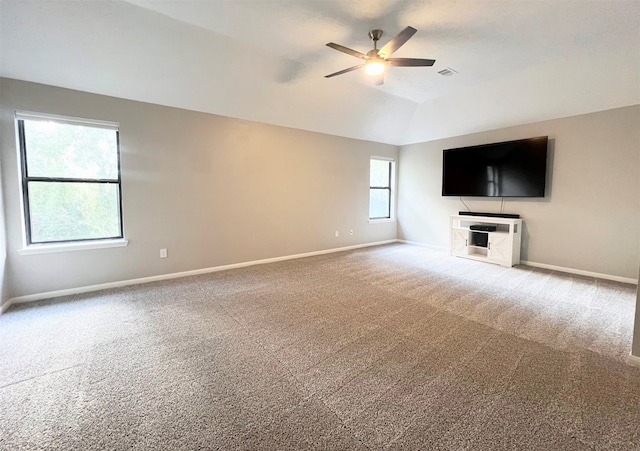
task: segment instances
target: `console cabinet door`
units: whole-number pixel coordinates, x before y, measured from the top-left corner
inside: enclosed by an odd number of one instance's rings
[[[468,230],[452,229],[452,241],[451,243],[452,255],[468,255],[468,250],[467,243],[469,234]]]
[[[487,258],[507,264],[511,267],[511,260],[510,235],[505,233],[489,233],[489,240]]]

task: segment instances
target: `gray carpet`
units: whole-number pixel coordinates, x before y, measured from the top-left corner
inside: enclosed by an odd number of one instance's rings
[[[0,449],[118,450],[131,449],[320,449],[343,450],[391,449],[492,450],[635,450],[640,449],[640,370],[622,363],[629,351],[636,287],[525,267],[507,268],[452,257],[411,245],[390,245],[62,298],[14,307],[0,317]]]

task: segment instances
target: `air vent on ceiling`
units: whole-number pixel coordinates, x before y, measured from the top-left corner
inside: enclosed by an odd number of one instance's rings
[[[449,67],[448,67],[444,69],[437,72],[440,74],[446,76],[452,76],[455,74],[457,74],[457,71]]]

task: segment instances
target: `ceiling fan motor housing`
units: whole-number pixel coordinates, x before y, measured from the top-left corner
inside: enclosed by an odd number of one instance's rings
[[[380,52],[376,49],[371,49],[367,54],[367,59],[373,59],[378,58],[378,53]]]
[[[369,37],[374,41],[374,45],[380,39],[383,34],[383,30],[378,29],[374,29],[369,32]]]

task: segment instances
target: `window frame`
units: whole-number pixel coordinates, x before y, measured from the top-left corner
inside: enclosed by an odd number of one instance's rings
[[[393,194],[395,179],[395,160],[391,158],[371,156],[369,160],[370,166],[373,160],[380,161],[388,163],[388,172],[389,170],[388,179],[388,186],[371,186],[371,168],[369,174],[369,199],[371,199],[371,194],[372,190],[388,190],[388,216],[372,217],[371,214],[371,210],[369,210],[369,222],[382,222],[394,220],[394,199]]]
[[[31,112],[15,111],[15,117],[17,134],[21,194],[22,200],[21,204],[23,215],[23,228],[24,248],[18,251],[22,254],[87,249],[121,246],[125,246],[129,243],[124,239],[124,226],[122,200],[121,154],[120,149],[119,124],[114,122],[102,121]],[[33,241],[32,237],[29,196],[29,182],[60,183],[84,183],[98,185],[104,184],[117,185],[118,203],[119,234],[115,236],[42,241]],[[26,141],[25,120],[31,120],[50,121],[58,123],[113,130],[115,134],[117,157],[117,178],[95,178],[28,176],[28,152]]]

